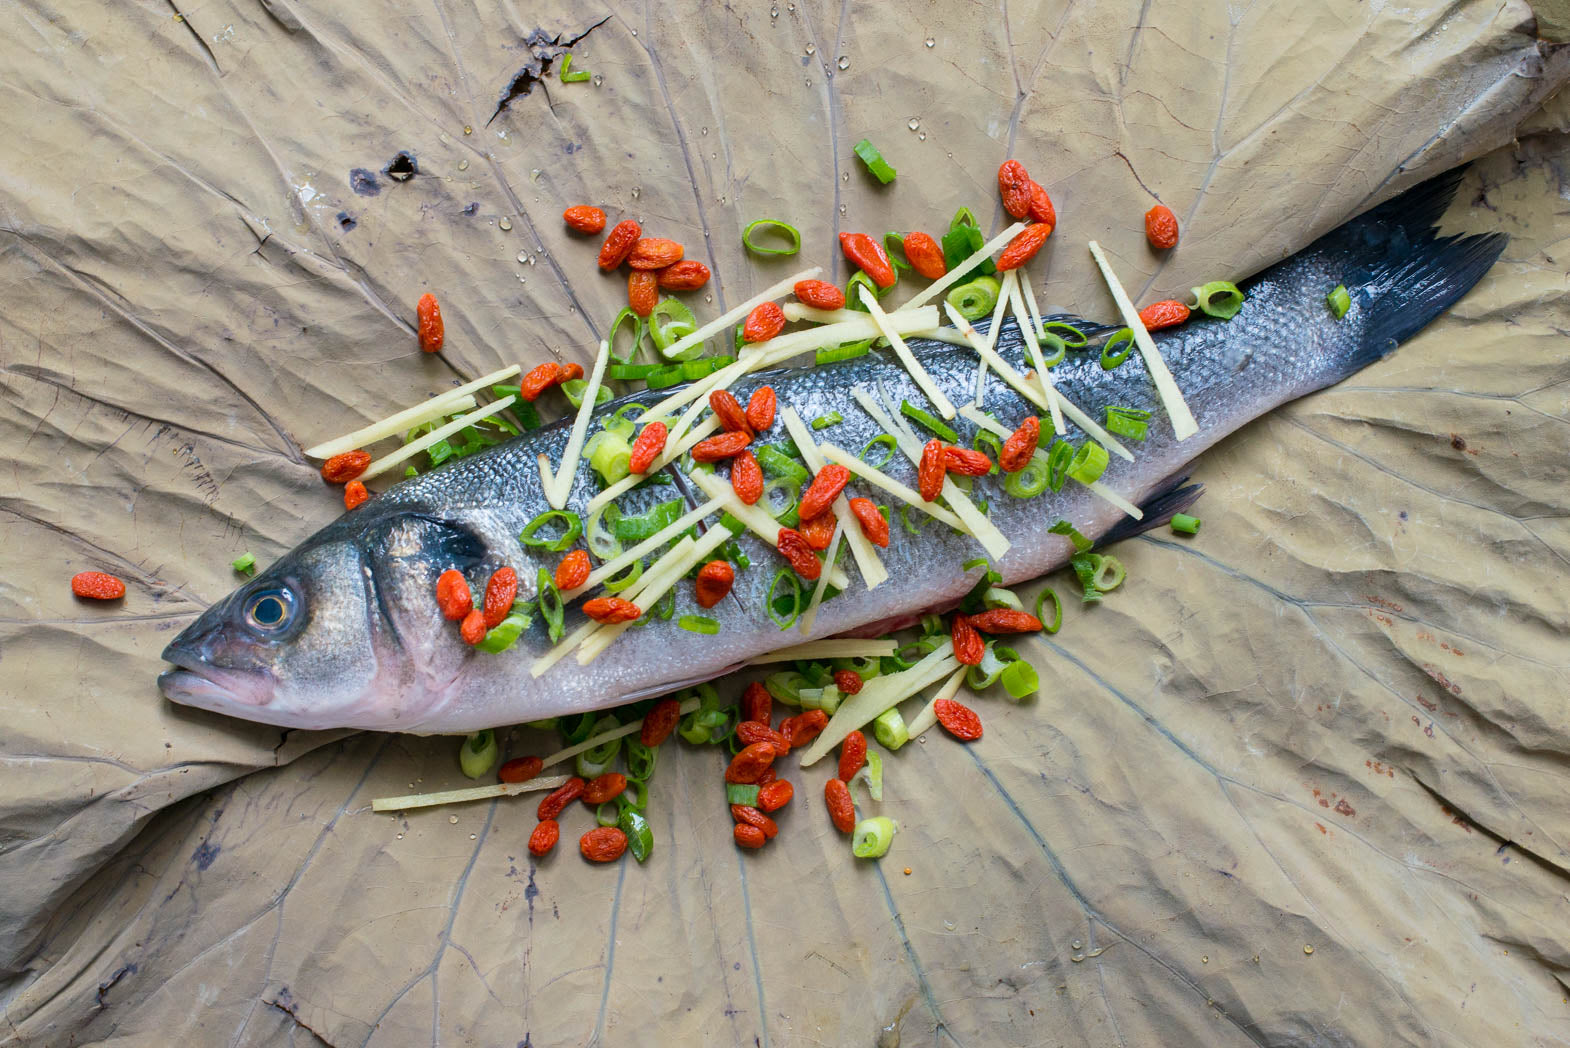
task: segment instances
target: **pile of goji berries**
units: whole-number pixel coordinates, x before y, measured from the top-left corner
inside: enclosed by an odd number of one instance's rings
[[[481,643],[487,631],[499,625],[511,611],[518,589],[518,578],[515,570],[509,566],[503,566],[492,573],[486,585],[482,606],[475,607],[469,584],[465,576],[457,569],[448,569],[437,578],[436,599],[443,618],[460,623],[460,634],[464,642],[472,646]]]
[[[772,697],[762,683],[754,682],[747,686],[741,698],[740,719],[735,729],[736,737],[746,745],[732,759],[725,772],[725,783],[758,786],[757,804],[753,805],[730,804],[730,812],[735,823],[733,834],[736,844],[749,849],[761,848],[778,834],[778,825],[770,814],[783,808],[793,797],[794,789],[788,781],[778,778],[772,765],[792,749],[806,744],[818,735],[829,722],[823,710],[808,710],[782,720],[777,729],[771,727]]]
[[[625,219],[612,228],[598,254],[598,264],[602,271],[611,272],[626,264],[631,270],[628,281],[628,305],[639,317],[648,318],[658,303],[660,291],[692,291],[702,288],[712,276],[709,268],[701,262],[685,258],[682,243],[666,238],[644,237],[642,227],[635,220]],[[602,209],[587,205],[578,205],[565,209],[563,218],[568,227],[583,234],[595,235],[605,230],[606,216]]]

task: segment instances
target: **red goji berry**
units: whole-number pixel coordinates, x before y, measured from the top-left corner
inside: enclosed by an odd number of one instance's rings
[[[749,313],[743,326],[742,339],[748,343],[758,343],[770,340],[779,334],[784,328],[786,320],[782,307],[776,302],[763,302]]]
[[[751,438],[747,433],[733,431],[717,435],[699,442],[690,451],[695,462],[717,462],[731,457],[739,453],[751,443]]]
[[[773,783],[777,779],[775,769],[771,766],[760,775],[754,784],[760,787]]]
[[[759,829],[766,839],[773,839],[778,833],[778,825],[774,820],[755,807],[736,804],[731,804],[730,809],[734,821],[738,824],[750,825]]]
[[[746,417],[745,411],[735,396],[726,390],[716,390],[709,395],[710,408],[719,422],[722,429],[728,432],[742,432],[752,437],[754,433]]]
[[[827,550],[832,541],[834,530],[837,524],[837,518],[832,514],[823,514],[799,524],[799,531],[813,550],[820,552]]]
[[[806,745],[821,732],[828,722],[828,715],[823,710],[809,710],[782,721],[779,727],[780,732],[795,749]]]
[[[1005,210],[1016,219],[1025,217],[1028,212],[1030,200],[1030,188],[1032,181],[1023,165],[1017,160],[1011,159],[1004,162],[998,170],[998,186]]]
[[[750,784],[754,783],[759,775],[772,764],[778,754],[773,745],[769,743],[754,743],[745,747],[733,757],[725,773],[725,782]]]
[[[821,468],[799,500],[798,507],[799,517],[804,523],[827,513],[850,479],[850,471],[840,464],[826,464]]]
[[[641,475],[646,472],[663,450],[668,436],[667,426],[663,422],[654,421],[644,425],[632,447],[629,465],[630,472]]]
[[[427,293],[422,295],[417,304],[417,331],[420,348],[427,353],[435,353],[440,351],[444,344],[444,325],[439,304],[434,295]]]
[[[585,780],[575,776],[542,799],[537,807],[537,818],[542,821],[555,819],[574,801],[581,797],[586,786]]]
[[[79,598],[99,600],[109,600],[120,599],[125,595],[126,589],[124,582],[109,574],[96,571],[86,571],[74,575],[71,580],[71,588],[74,595]]]
[[[875,545],[885,549],[889,544],[890,531],[888,522],[870,499],[858,497],[849,499],[848,504],[864,536]]]
[[[1033,223],[1013,238],[996,261],[996,270],[1003,271],[1019,268],[1030,261],[1053,231],[1053,226],[1046,223]]]
[[[1029,633],[1042,631],[1042,624],[1037,617],[1021,610],[1010,608],[994,608],[967,617],[968,623],[977,630],[991,634]]]
[[[518,579],[516,571],[511,566],[503,566],[495,571],[488,581],[484,598],[484,619],[487,629],[494,628],[504,620],[510,612],[518,590]]]
[[[438,605],[445,619],[452,621],[461,621],[473,608],[472,592],[464,575],[456,569],[448,569],[438,577],[436,589],[436,597]]]
[[[465,643],[471,646],[479,644],[484,638],[487,630],[484,612],[480,609],[476,608],[467,613],[460,623],[460,636]]]
[[[864,681],[862,677],[857,671],[849,669],[843,669],[835,672],[833,676],[837,690],[846,695],[856,695],[861,691],[864,685]]]
[[[943,463],[946,471],[968,476],[983,476],[989,473],[993,466],[991,459],[984,452],[950,445],[943,448]]]
[[[691,259],[677,262],[658,271],[657,276],[659,288],[672,291],[688,291],[700,289],[707,283],[711,276],[711,271],[705,264]]]
[[[931,235],[923,232],[911,232],[905,236],[904,248],[907,259],[915,273],[927,279],[938,279],[947,274],[947,266],[941,246]]]
[[[544,820],[538,823],[531,835],[528,842],[528,850],[536,857],[542,857],[549,853],[557,844],[560,836],[560,826],[558,821],[553,818]]]
[[[751,849],[759,849],[763,847],[767,840],[762,830],[755,826],[745,823],[737,823],[734,827],[733,834],[734,840],[739,846]]]
[[[554,581],[558,591],[569,591],[584,585],[592,571],[590,558],[586,550],[576,549],[567,553],[558,564],[554,573]]]
[[[578,232],[588,234],[597,234],[605,230],[606,216],[602,209],[588,205],[576,205],[566,209],[563,214],[565,225]]]
[[[641,235],[641,228],[637,222],[629,219],[620,222],[614,227],[604,243],[598,257],[598,264],[601,269],[607,271],[616,269],[626,259]]]
[[[738,498],[746,505],[755,505],[762,494],[765,482],[761,468],[751,451],[743,450],[731,459],[730,476],[733,489]]]
[[[890,288],[895,282],[895,273],[882,247],[869,235],[858,233],[841,233],[839,237],[841,248],[846,258],[865,272],[879,288]]]
[[[794,297],[805,305],[818,309],[833,310],[844,308],[846,302],[844,292],[836,285],[820,280],[804,280],[796,283],[793,288]]]
[[[951,637],[954,654],[959,662],[968,666],[980,665],[985,652],[985,643],[977,630],[968,623],[966,616],[955,613],[951,629]]]
[[[585,803],[591,806],[597,806],[614,799],[626,790],[627,782],[626,775],[615,772],[608,772],[591,780],[586,784],[582,798]]]
[[[700,607],[706,609],[714,608],[730,591],[734,581],[734,569],[727,560],[717,559],[707,563],[700,569],[695,582],[695,598]]]
[[[498,770],[498,780],[503,783],[518,783],[525,782],[538,776],[543,769],[543,763],[540,757],[531,755],[508,760],[502,764]]]
[[[844,833],[852,832],[856,822],[854,804],[847,784],[839,778],[830,778],[825,787],[825,800],[832,822],[836,829]]]
[[[741,700],[741,721],[754,721],[766,726],[770,724],[772,712],[772,695],[762,683],[756,681],[749,684],[744,691]]]
[[[1170,249],[1178,243],[1179,227],[1175,214],[1166,205],[1158,204],[1148,210],[1144,217],[1146,237],[1151,246],[1158,250]]]
[[[564,382],[580,379],[584,376],[584,370],[580,364],[574,362],[570,362],[562,365],[561,381]]]
[[[1031,195],[1027,216],[1032,222],[1046,225],[1054,228],[1056,224],[1055,209],[1049,196],[1044,188],[1033,180],[1030,187]]]
[[[794,790],[790,782],[783,780],[777,780],[763,786],[759,791],[757,807],[764,812],[771,812],[776,811],[788,804],[793,797]]]
[[[681,261],[684,255],[684,247],[678,242],[664,238],[641,238],[634,243],[625,261],[632,269],[647,270],[658,270]]]
[[[612,624],[633,621],[640,617],[641,611],[637,605],[624,599],[615,597],[601,597],[586,601],[582,607],[583,613],[588,617],[603,624]]]
[[[524,401],[534,402],[546,390],[563,381],[563,369],[561,363],[550,361],[538,365],[526,373],[520,381],[520,395]]]
[[[866,761],[867,745],[865,734],[858,730],[852,730],[841,743],[841,754],[838,765],[838,778],[847,783],[861,768]]]
[[[617,860],[626,850],[628,842],[625,832],[616,827],[599,826],[586,832],[580,837],[579,844],[580,852],[589,862],[606,863]]]
[[[336,455],[328,459],[321,468],[321,475],[328,483],[343,484],[360,476],[371,463],[371,455],[363,450],[354,450]]]
[[[944,445],[940,440],[932,439],[924,446],[918,468],[918,491],[923,500],[929,502],[934,501],[941,493],[946,473],[944,457]]]
[[[362,481],[357,479],[349,481],[344,490],[344,502],[346,510],[353,510],[368,500],[370,496],[366,487]]]
[[[1002,446],[999,456],[999,466],[1004,473],[1014,473],[1023,469],[1031,460],[1037,450],[1040,433],[1040,419],[1033,415],[1025,418],[1019,426],[1007,439]]]
[[[635,270],[629,275],[628,286],[628,303],[633,312],[640,317],[646,318],[650,316],[659,299],[657,277],[649,270]]]
[[[791,748],[790,743],[783,734],[755,720],[742,720],[736,726],[735,735],[743,744],[768,743],[774,747],[778,756],[784,756]]]
[[[1139,317],[1148,332],[1183,324],[1189,317],[1191,311],[1187,305],[1178,300],[1165,300],[1148,305],[1139,311]]]
[[[973,741],[980,738],[983,733],[981,722],[973,710],[952,699],[940,699],[933,705],[938,721],[949,734],[962,741]]]
[[[640,732],[640,740],[645,746],[656,747],[665,741],[676,727],[680,716],[680,702],[672,697],[658,701],[645,717]]]
[[[775,391],[770,386],[762,386],[753,391],[749,399],[745,413],[749,424],[755,432],[761,433],[771,428],[775,417],[777,401]]]

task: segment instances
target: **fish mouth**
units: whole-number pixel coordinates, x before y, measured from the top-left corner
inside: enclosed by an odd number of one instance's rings
[[[211,665],[172,647],[163,653],[163,658],[179,667],[165,672],[158,677],[158,684],[164,696],[174,702],[221,712],[236,706],[259,708],[268,705],[272,701],[274,689],[270,674],[260,670],[241,672]]]

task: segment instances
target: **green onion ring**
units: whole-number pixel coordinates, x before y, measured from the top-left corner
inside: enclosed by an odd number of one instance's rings
[[[1031,663],[1023,659],[1017,659],[1007,664],[1000,676],[1000,681],[1011,698],[1018,700],[1039,690],[1039,674]]]
[[[950,231],[963,227],[977,228],[979,224],[973,212],[967,207],[960,207],[951,220]]]
[[[885,816],[877,816],[856,822],[852,835],[852,851],[857,858],[880,859],[888,852],[897,829],[895,821]]]
[[[1082,603],[1095,603],[1101,600],[1101,594],[1094,584],[1094,578],[1100,563],[1100,555],[1081,552],[1071,557],[1070,564],[1082,587]]]
[[[843,416],[839,411],[833,411],[812,420],[811,424],[811,429],[815,431],[822,430],[841,423],[845,420]]]
[[[1063,606],[1061,600],[1052,588],[1044,587],[1037,597],[1035,608],[1035,617],[1043,623],[1043,631],[1049,634],[1056,634],[1062,626]],[[1050,599],[1054,607],[1054,614],[1050,623],[1043,614],[1045,602]]]
[[[860,460],[877,469],[883,469],[892,459],[897,446],[895,438],[890,434],[885,433],[869,441],[857,455]],[[868,458],[868,452],[875,448],[883,448],[885,453],[882,458],[876,461]]]
[[[862,270],[858,269],[848,280],[844,290],[846,301],[846,308],[868,312],[857,291],[858,286],[864,286],[868,288],[875,298],[880,298],[893,288],[892,284],[887,288],[880,288],[875,281]]]
[[[1126,579],[1126,570],[1118,558],[1110,555],[1103,555],[1092,579],[1097,590],[1104,593],[1115,589]]]
[[[596,821],[599,826],[606,827],[617,826],[619,816],[619,806],[613,798],[596,806]]]
[[[1083,484],[1088,485],[1098,480],[1104,472],[1109,462],[1108,452],[1099,444],[1088,440],[1074,454],[1068,468],[1068,475]]]
[[[746,249],[756,254],[772,256],[783,256],[794,255],[800,250],[801,236],[797,228],[785,222],[769,218],[761,218],[749,223],[744,229],[743,242]],[[757,244],[754,239],[754,231],[761,227],[764,234],[773,232],[784,237],[790,244],[789,248],[773,248]]]
[[[645,862],[652,852],[653,844],[652,830],[644,816],[639,812],[631,808],[622,808],[616,824],[624,833],[628,842],[628,850],[639,863]]]
[[[465,776],[471,779],[477,779],[487,774],[495,764],[499,755],[499,749],[494,730],[486,729],[469,735],[460,747],[459,758],[460,768]]]
[[[1037,333],[1043,350],[1043,363],[1047,368],[1054,367],[1065,359],[1068,346],[1067,342],[1057,334],[1043,330]],[[1051,352],[1046,352],[1050,348]]]
[[[586,379],[578,378],[561,383],[560,389],[573,408],[577,408],[581,406],[583,394],[588,384]],[[607,387],[602,384],[596,391],[595,408],[607,403],[613,398],[612,391]]]
[[[896,271],[908,271],[912,269],[905,251],[904,244],[905,238],[904,234],[897,232],[889,232],[884,234],[883,240],[885,252],[891,264]]]
[[[881,184],[887,185],[895,179],[896,171],[881,155],[877,149],[866,139],[862,139],[852,149],[869,171]]]
[[[1068,478],[1068,469],[1075,452],[1075,447],[1071,442],[1064,440],[1055,440],[1048,454],[1049,487],[1055,492],[1061,491]]]
[[[1041,331],[1043,335],[1051,334],[1062,339],[1068,348],[1079,349],[1088,345],[1089,339],[1087,335],[1076,326],[1063,321],[1050,320],[1042,322]],[[1066,335],[1055,334],[1058,332],[1066,332]]]
[[[624,307],[617,314],[610,326],[606,340],[609,347],[609,359],[611,364],[628,365],[637,353],[642,343],[645,330],[645,320],[629,307]],[[623,324],[630,321],[633,325],[633,329],[631,346],[625,355],[618,355],[615,351],[618,335]]]
[[[564,632],[564,604],[559,591],[556,587],[550,571],[542,567],[538,570],[537,585],[537,597],[539,609],[547,624],[549,637],[553,644],[561,640]]]
[[[1103,370],[1112,371],[1128,359],[1135,347],[1134,335],[1131,329],[1125,327],[1113,333],[1102,346],[1100,362]]]
[[[1001,457],[1003,439],[988,430],[978,429],[972,443],[972,449],[988,454],[992,463],[987,475],[991,476],[1001,472],[997,462]]]
[[[582,532],[583,525],[580,516],[569,511],[551,510],[537,516],[526,524],[518,539],[523,545],[558,552],[564,551],[573,545]],[[564,522],[564,532],[554,539],[539,537],[539,532],[549,526],[553,520],[559,519]]]
[[[1180,513],[1173,515],[1170,523],[1173,531],[1192,535],[1197,533],[1201,524],[1201,519],[1195,516]]]
[[[1114,435],[1127,437],[1136,441],[1143,441],[1147,438],[1151,415],[1149,411],[1111,405],[1107,405],[1105,409],[1107,431]]]
[[[1030,498],[1038,496],[1048,488],[1050,476],[1049,460],[1047,455],[1037,452],[1022,469],[1005,477],[1003,485],[1005,493],[1017,498]]]
[[[1345,285],[1339,285],[1326,295],[1326,299],[1328,308],[1336,319],[1343,319],[1351,308],[1351,297]]]
[[[652,775],[657,764],[658,748],[644,745],[637,735],[627,736],[625,760],[629,782],[646,782]]]
[[[781,569],[776,575],[768,591],[766,599],[766,610],[771,620],[775,622],[781,631],[788,629],[800,615],[802,608],[802,595],[800,583],[794,571],[789,569]],[[788,599],[790,603],[788,614],[778,608],[780,602]],[[788,585],[788,591],[780,592],[782,584]]]
[[[982,276],[949,290],[945,300],[956,309],[965,320],[975,321],[989,315],[995,307],[1000,289],[1000,284],[997,279],[989,276]]]
[[[606,593],[614,594],[624,590],[638,581],[644,573],[644,565],[642,560],[636,560],[621,573],[604,581],[603,586]]]
[[[797,507],[802,486],[800,482],[791,477],[773,477],[766,482],[759,503],[766,512],[777,521],[792,513]],[[783,499],[776,498],[783,493]]]
[[[654,343],[663,358],[670,361],[689,361],[701,354],[704,346],[696,342],[675,356],[668,351],[681,339],[697,330],[698,323],[690,308],[676,298],[664,298],[655,305],[648,319],[648,325]]]

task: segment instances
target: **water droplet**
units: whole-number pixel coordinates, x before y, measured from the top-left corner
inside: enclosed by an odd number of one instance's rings
[[[472,135],[473,131],[472,126],[466,125],[463,129],[463,134],[467,136]]]
[[[847,171],[842,173],[842,183],[848,183],[851,174]]]
[[[537,182],[543,173],[541,169],[536,168],[530,170],[530,178],[531,182]]]
[[[499,221],[499,228],[503,231],[510,231],[512,228],[512,224],[507,217],[502,217]]]
[[[604,76],[601,74],[594,74],[591,81],[594,87],[598,87],[602,86],[604,82]]]
[[[401,840],[402,840],[404,836],[403,833],[399,833],[396,835],[396,839]]]
[[[458,816],[452,814],[449,818],[450,824],[457,824],[458,820]]]
[[[526,263],[528,260],[528,256],[526,252],[520,252],[517,256],[517,261],[520,263]]]
[[[630,194],[633,199],[638,199],[641,195],[641,187],[635,186],[630,189]]]
[[[1305,955],[1312,955],[1314,952],[1314,947],[1311,945],[1304,945],[1303,951]]]
[[[907,123],[907,127],[912,131],[917,131],[920,126],[920,118],[912,116]]]
[[[467,160],[461,160],[458,165],[458,168],[460,171],[467,170],[469,163]]]
[[[813,82],[811,78],[806,78],[805,82],[805,86],[809,88],[812,86]]]
[[[1259,955],[1254,955],[1251,959],[1253,963],[1257,964],[1260,963],[1260,959]]]
[[[925,745],[926,739],[925,735],[921,735],[917,739],[918,744]]]
[[[1208,965],[1209,959],[1208,955],[1203,955],[1201,958],[1201,963]]]
[[[1082,953],[1073,953],[1070,958],[1071,962],[1076,963],[1082,963],[1085,959],[1085,955]]]
[[[925,141],[927,137],[926,133],[923,131],[918,134],[918,140]]]
[[[779,15],[779,9],[777,5],[771,6],[770,15],[771,19],[777,19]]]
[[[841,204],[839,207],[839,213],[842,217],[847,213],[847,208],[845,204]]]
[[[712,294],[706,294],[704,297],[704,301],[707,303],[712,303],[713,299]]]
[[[848,69],[850,62],[849,58],[846,56],[840,56],[838,59],[836,64],[838,69],[842,71]]]
[[[956,925],[951,921],[945,919],[943,922],[945,929],[951,931],[955,929]]]
[[[1071,947],[1076,951],[1081,950],[1083,947],[1082,940],[1076,939],[1071,942]]]
[[[700,130],[700,135],[707,136],[710,130],[704,125]]]
[[[805,54],[809,56],[813,55],[816,50],[815,44],[808,43],[804,49]]]
[[[536,263],[536,257],[533,255],[529,255],[525,263],[532,266]]]
[[[928,36],[924,42],[926,47],[930,49],[935,47],[936,42],[934,37]]]
[[[787,12],[794,13],[797,7],[792,3],[787,5]]]
[[[472,833],[469,835],[471,840],[475,840],[477,839],[477,835]]]
[[[711,159],[713,159],[717,160],[717,152],[711,152]]]
[[[636,28],[631,30],[631,34],[634,38],[635,37],[637,36],[637,32]]]

